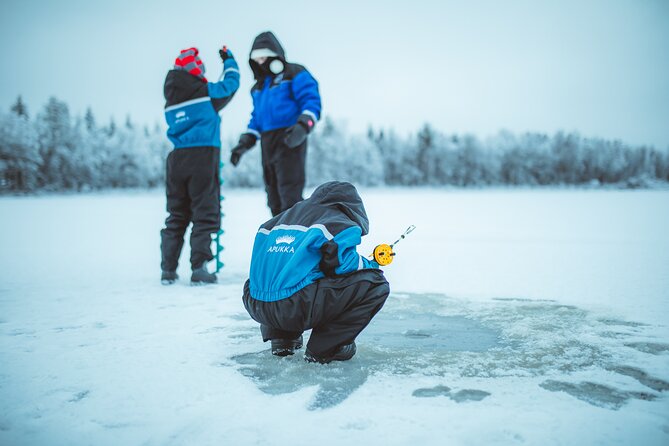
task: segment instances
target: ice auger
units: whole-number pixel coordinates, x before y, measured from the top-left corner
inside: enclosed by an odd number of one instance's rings
[[[216,252],[215,256],[216,264],[216,268],[215,273],[217,273],[223,268],[224,264],[221,260],[221,255],[224,248],[222,244],[221,238],[224,232],[225,231],[221,228],[220,224],[214,240],[216,245]],[[219,165],[219,191],[220,215],[221,226],[224,214],[222,210],[223,206],[224,197],[222,194],[221,189],[224,182],[222,174],[224,163],[221,161]]]
[[[406,237],[410,233],[415,229],[415,225],[410,225],[407,229],[400,237],[400,238],[390,245],[386,244],[379,244],[374,248],[372,256],[375,261],[381,266],[386,266],[392,263],[395,252],[392,251],[395,245]]]

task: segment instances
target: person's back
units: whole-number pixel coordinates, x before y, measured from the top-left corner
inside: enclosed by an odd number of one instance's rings
[[[355,247],[360,244],[362,236],[367,234],[369,226],[363,203],[352,184],[341,182],[330,182],[318,187],[311,196],[263,224],[256,235],[251,262],[250,278],[245,285],[243,300],[248,313],[260,323],[264,342],[272,339],[272,353],[281,356],[290,354],[302,345],[302,331],[313,328],[305,356],[308,361],[325,362],[350,359],[355,352],[355,338],[382,307],[389,292],[388,284],[377,264],[359,255]]]
[[[280,300],[323,277],[346,274],[364,268],[379,268],[377,264],[357,254],[356,247],[368,230],[368,221],[363,202],[352,184],[343,182],[329,182],[317,188],[309,199],[297,203],[291,208],[263,224],[256,235],[251,263],[250,288],[254,298],[267,301]]]

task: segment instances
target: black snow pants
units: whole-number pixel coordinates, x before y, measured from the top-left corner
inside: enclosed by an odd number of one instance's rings
[[[161,232],[161,248],[162,258],[161,267],[163,271],[175,271],[184,242],[184,235],[188,225],[193,222],[190,241],[191,251],[190,261],[193,269],[213,259],[211,248],[211,234],[216,233],[220,227],[219,176],[220,148],[214,147],[177,148],[168,155],[166,173],[166,189],[168,217],[165,222],[165,227]]]
[[[306,162],[307,140],[295,148],[288,147],[283,141],[286,135],[286,129],[282,128],[261,133],[261,141],[263,176],[267,197],[267,202],[273,217],[291,207],[296,203],[303,200],[302,194],[304,189],[306,176],[305,172]]]
[[[331,278],[323,278],[297,292],[289,298],[273,302],[266,302],[254,299],[249,292],[249,280],[244,287],[243,302],[250,316],[261,324],[261,332],[264,342],[273,339],[297,339],[305,330],[313,329],[306,347],[315,355],[326,356],[334,352],[337,347],[352,342],[362,331],[385,303],[390,291],[389,285],[380,269],[366,269],[348,275]]]

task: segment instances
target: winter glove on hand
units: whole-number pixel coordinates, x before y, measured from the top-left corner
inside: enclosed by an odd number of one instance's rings
[[[302,114],[298,119],[297,123],[287,129],[285,138],[284,139],[284,143],[290,148],[295,148],[302,144],[306,140],[307,136],[313,129],[315,124],[314,120],[310,115]]]
[[[223,46],[223,48],[219,50],[219,55],[223,63],[224,62],[230,58],[234,59],[234,56],[233,56],[231,51],[226,47],[228,46]]]
[[[338,266],[340,266],[338,258],[338,246],[336,242],[330,240],[322,245],[320,249],[322,255],[319,267],[325,276],[330,277],[335,277],[336,273],[335,271]]]
[[[237,166],[240,160],[242,155],[252,148],[255,144],[257,139],[256,136],[250,133],[245,133],[240,136],[238,144],[233,148],[231,152],[230,161],[233,166]]]

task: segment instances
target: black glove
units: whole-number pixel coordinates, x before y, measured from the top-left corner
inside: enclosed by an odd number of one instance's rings
[[[242,155],[252,148],[255,144],[257,139],[256,136],[250,133],[245,133],[240,136],[238,144],[234,147],[231,152],[230,161],[233,166],[237,166],[240,160]]]
[[[298,119],[297,123],[286,130],[286,135],[283,142],[290,148],[295,148],[302,144],[306,139],[308,135],[313,129],[315,124],[314,120],[310,115],[302,114]]]
[[[223,63],[224,62],[230,58],[234,58],[231,51],[226,47],[228,46],[223,46],[219,51],[219,55]]]

